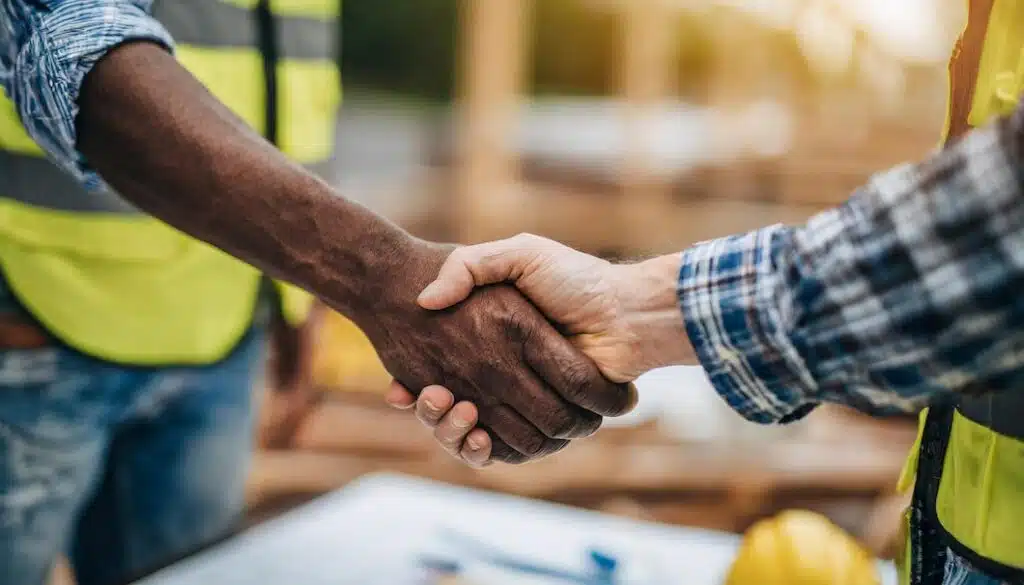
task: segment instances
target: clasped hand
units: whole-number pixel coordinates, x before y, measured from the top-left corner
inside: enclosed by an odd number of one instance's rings
[[[447,258],[435,279],[421,292],[416,302],[430,311],[446,311],[489,291],[485,288],[473,294],[474,288],[501,283],[511,283],[556,325],[569,342],[590,358],[604,377],[615,383],[628,383],[649,369],[694,361],[676,301],[676,284],[680,261],[678,254],[635,264],[616,265],[538,236],[524,234],[510,239],[455,249]],[[454,396],[440,379],[415,396],[408,386],[395,381],[386,400],[399,409],[413,408],[422,423],[434,429],[435,437],[449,453],[476,467],[498,460],[508,460],[506,445],[487,423],[487,403]],[[546,455],[555,449],[545,449],[525,459]]]
[[[384,279],[356,278],[374,288],[361,291],[359,305],[346,308],[354,321],[367,335],[386,369],[401,385],[418,390],[432,384],[443,384],[455,398],[474,403],[474,423],[489,431],[488,454],[492,460],[519,463],[557,452],[572,439],[588,436],[597,430],[604,416],[617,416],[630,410],[636,402],[630,385],[609,381],[586,355],[568,340],[513,286],[499,285],[480,290],[464,301],[444,309],[437,303],[432,311],[417,305],[417,296],[436,276],[454,248],[412,240],[407,247],[395,249],[377,264],[387,266]]]

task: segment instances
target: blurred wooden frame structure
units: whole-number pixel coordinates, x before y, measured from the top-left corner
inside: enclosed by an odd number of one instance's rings
[[[613,197],[595,197],[523,182],[523,164],[514,142],[522,98],[528,87],[534,0],[460,0],[461,28],[458,89],[460,104],[456,128],[453,212],[458,240],[472,242],[507,236],[523,230],[543,233],[593,252],[608,248],[627,253],[666,251],[698,241],[775,222],[794,223],[843,198],[873,172],[922,155],[933,144],[941,122],[942,76],[936,70],[912,80],[905,93],[921,95],[934,107],[906,107],[912,118],[896,124],[871,119],[870,106],[838,91],[834,98],[791,94],[783,96],[798,114],[790,151],[778,160],[734,161],[728,168],[699,173],[703,191],[728,195],[715,201],[678,200],[657,165],[648,143],[652,108],[675,98],[676,26],[687,4],[671,0],[589,0],[595,8],[615,11],[621,24],[616,77],[626,139]],[[748,48],[759,40],[735,18],[720,18],[711,26],[715,66],[707,97],[708,103],[728,108],[741,102],[775,65],[771,53]],[[828,115],[821,104],[845,100],[861,110]],[[850,157],[849,144],[854,133],[873,145]],[[855,42],[870,45],[871,41],[861,34]],[[734,50],[746,43],[747,50]]]
[[[476,241],[493,236],[509,218],[508,213],[522,213],[522,202],[518,199],[519,163],[511,138],[514,132],[521,96],[527,84],[533,0],[461,0],[461,27],[460,76],[461,116],[457,124],[456,189],[456,219],[461,241]],[[672,9],[663,0],[633,0],[620,3],[625,21],[620,81],[621,91],[628,104],[629,154],[622,162],[624,196],[663,197],[665,192],[652,179],[643,145],[643,111],[670,93],[673,31]]]
[[[654,167],[645,143],[648,111],[674,93],[674,10],[667,0],[605,0],[619,6],[622,28],[618,81],[628,141],[612,194],[598,194],[529,182],[514,141],[529,68],[534,0],[462,0],[460,106],[454,165],[449,169],[455,181],[454,219],[459,241],[482,241],[526,230],[545,234],[589,251],[643,252],[676,250],[691,242],[776,222],[797,222],[829,202],[822,194],[824,182],[835,180],[827,192],[842,195],[874,170],[919,154],[933,144],[938,129],[886,124],[889,134],[875,136],[862,117],[843,118],[838,126],[809,119],[784,160],[773,161],[767,171],[778,180],[781,200],[759,200],[735,185],[763,181],[763,170],[732,161],[716,190],[729,196],[678,198]],[[258,515],[336,488],[367,472],[388,469],[467,485],[668,522],[740,531],[755,520],[792,506],[824,511],[882,555],[895,542],[903,500],[891,492],[916,428],[911,424],[851,420],[833,411],[802,438],[742,444],[723,439],[697,444],[671,438],[656,424],[604,432],[552,458],[522,468],[496,467],[480,475],[449,458],[412,416],[384,407],[380,397],[341,392],[323,403],[299,429],[291,449],[259,452],[248,501]],[[323,347],[362,349],[332,352],[318,367],[318,378],[357,390],[382,389],[388,377],[356,328],[340,320],[324,330]],[[751,85],[728,77],[754,78],[772,59],[757,51],[720,51],[723,79],[712,81],[707,100],[727,108],[746,99]],[[865,128],[866,136],[878,145],[851,158],[842,149],[850,124]],[[720,48],[745,38],[748,32],[725,23],[713,36]],[[839,149],[822,148],[828,137]]]

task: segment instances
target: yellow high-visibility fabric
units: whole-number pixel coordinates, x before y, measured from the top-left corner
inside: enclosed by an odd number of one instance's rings
[[[1015,438],[1006,436],[956,413],[954,418],[936,505],[939,520],[946,531],[969,549],[987,558],[1012,567],[1024,568],[1024,531],[1020,528],[1024,517],[1024,495],[1019,487],[1024,484],[1024,442]]]
[[[1024,521],[1024,497],[1019,490],[1024,474],[1024,443],[996,432],[957,413],[949,441],[937,503],[937,512],[944,529],[960,542],[978,554],[1009,566],[1024,568],[1024,538],[1019,528]],[[1024,91],[1024,2],[1017,0],[994,0],[988,17],[967,119],[968,126],[982,126],[998,116],[1012,113]],[[926,411],[921,417],[917,439],[900,478],[899,488],[903,491],[910,489],[914,482]],[[944,143],[950,129],[953,104],[949,105],[942,139]],[[901,583],[909,583],[908,555],[901,568]],[[967,0],[969,13],[972,0]]]
[[[116,362],[143,365],[212,363],[226,356],[249,327],[262,278],[256,270],[143,214],[76,212],[30,205],[11,198],[0,176],[0,268],[20,301],[59,338],[84,352]],[[336,114],[341,97],[340,81],[333,53],[318,58],[283,59],[278,62],[278,132],[280,149],[300,164],[322,163],[332,155]],[[264,133],[266,100],[263,61],[258,47],[177,46],[178,58],[207,88],[255,130]],[[0,152],[41,158],[44,152],[26,135],[11,101],[0,95]],[[273,0],[271,6],[276,18],[323,19],[326,33],[340,13],[338,0]],[[298,325],[308,313],[313,298],[294,286],[277,283],[286,320]],[[254,9],[258,0],[211,0]]]

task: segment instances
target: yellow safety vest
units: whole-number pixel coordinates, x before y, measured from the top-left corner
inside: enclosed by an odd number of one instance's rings
[[[945,446],[934,507],[942,545],[948,545],[983,570],[1001,578],[1019,578],[1024,575],[1024,393],[1023,389],[1016,392],[993,393],[960,397],[951,415],[951,422],[943,423]],[[991,121],[995,117],[1012,113],[1024,91],[1024,0],[968,0],[969,21],[958,42],[950,64],[950,100],[943,141]],[[929,412],[921,414],[918,437],[900,480],[900,489],[905,490],[913,485],[920,461],[920,450]],[[909,568],[913,566],[913,555],[920,553],[908,545],[901,562],[901,576],[904,583],[909,582]],[[916,482],[928,482],[927,477],[916,477]]]
[[[43,152],[26,134],[11,102],[0,95],[0,267],[16,297],[57,337],[86,353],[117,362],[141,365],[213,363],[229,353],[250,325],[262,277],[255,269],[140,212],[113,192],[87,193],[43,157]],[[178,60],[240,117],[279,146],[290,158],[317,170],[333,153],[335,124],[341,90],[336,61],[337,20],[340,15],[340,0],[155,0],[152,13],[175,37]],[[311,298],[296,288],[280,285],[286,319],[296,324],[304,320]]]

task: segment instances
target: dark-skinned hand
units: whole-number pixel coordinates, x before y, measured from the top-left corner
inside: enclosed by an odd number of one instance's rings
[[[147,42],[127,43],[107,53],[87,75],[79,95],[78,148],[109,185],[139,209],[254,266],[266,274],[305,289],[359,326],[368,336],[391,375],[411,389],[442,383],[460,400],[470,400],[480,408],[480,422],[494,440],[494,459],[519,463],[561,449],[567,439],[586,436],[598,428],[602,415],[619,415],[633,406],[629,388],[606,381],[592,362],[572,347],[524,297],[509,286],[486,287],[447,311],[427,311],[417,304],[418,293],[435,278],[452,248],[426,243],[343,196],[299,165],[290,161],[210,94],[165,50]]]
[[[426,311],[417,305],[416,298],[422,288],[433,279],[452,247],[422,243],[403,266],[408,282],[396,290],[384,291],[372,318],[358,322],[376,348],[385,367],[405,388],[423,388],[436,384],[448,388],[457,400],[472,402],[478,410],[479,425],[492,436],[491,460],[518,464],[556,452],[568,444],[568,440],[588,436],[598,429],[604,416],[619,416],[634,407],[635,397],[629,385],[608,382],[590,359],[579,352],[515,288],[503,285],[481,288],[465,301],[445,311]]]

